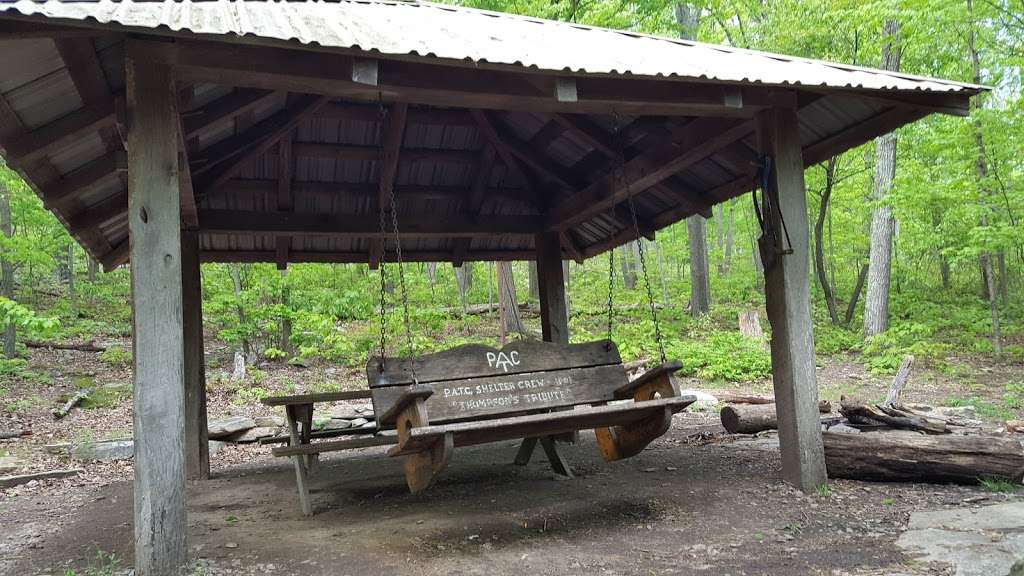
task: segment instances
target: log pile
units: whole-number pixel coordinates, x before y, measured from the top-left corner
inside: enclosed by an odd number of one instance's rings
[[[822,419],[824,452],[829,477],[859,480],[974,484],[983,479],[1001,479],[1020,484],[1024,478],[1024,438],[1016,432],[1024,432],[1024,422],[1008,422],[1002,430],[985,432],[971,407],[944,408],[902,402],[902,393],[908,383],[914,359],[909,355],[901,365],[883,402],[874,404],[844,397],[840,401],[839,416],[830,415]],[[729,395],[720,398],[728,404],[720,410],[721,423],[728,432],[752,434],[777,428],[774,399],[768,397]],[[830,413],[832,407],[823,402],[819,409],[824,413]]]

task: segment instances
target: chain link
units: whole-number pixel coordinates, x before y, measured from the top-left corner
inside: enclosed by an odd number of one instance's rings
[[[615,112],[616,141],[618,157],[618,177],[620,184],[624,187],[637,246],[646,293],[650,312],[654,326],[656,341],[658,346],[661,363],[665,363],[667,359],[666,355],[647,267],[643,239],[640,233],[635,206],[625,168],[625,142],[621,132],[622,128],[619,115]],[[609,299],[609,339],[611,334],[611,316],[612,312],[611,289],[614,271],[613,256],[610,256]],[[614,202],[611,209],[614,218]],[[614,254],[613,247],[610,254]]]
[[[379,300],[380,306],[379,322],[380,326],[379,343],[380,348],[379,355],[380,369],[383,370],[384,360],[386,356],[386,277],[384,259],[384,255],[386,251],[386,236],[387,232],[384,206],[379,204],[378,208],[381,239],[381,246],[379,266],[380,288]],[[384,127],[387,117],[387,109],[381,101],[378,105],[378,133],[379,153],[383,154]]]

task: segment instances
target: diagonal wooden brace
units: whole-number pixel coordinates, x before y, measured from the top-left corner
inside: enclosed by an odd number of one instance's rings
[[[403,466],[410,492],[417,493],[429,488],[447,465],[454,449],[454,438],[452,433],[448,433],[425,450],[405,454]],[[407,400],[400,401],[401,409],[396,416],[389,411],[386,415],[388,421],[394,417],[399,439],[398,444],[389,450],[389,456],[403,455],[412,429],[429,424],[425,402],[425,398],[430,396],[414,390]]]
[[[666,407],[643,419],[623,425],[594,429],[598,447],[605,461],[609,462],[634,456],[644,449],[648,444],[669,430],[673,413],[672,408]],[[680,396],[680,388],[671,374],[682,367],[677,363],[667,363],[659,366],[647,372],[616,393],[621,396],[631,394],[634,401],[639,403],[660,397],[665,398]]]

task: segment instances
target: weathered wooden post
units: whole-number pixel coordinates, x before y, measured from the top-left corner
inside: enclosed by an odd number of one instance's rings
[[[773,378],[784,479],[808,493],[827,481],[820,428],[809,288],[809,238],[804,169],[797,114],[794,107],[780,107],[763,111],[757,118],[759,148],[762,154],[769,156],[771,165],[768,195],[773,208],[765,216],[767,226],[776,240],[767,242],[762,249],[765,269],[765,286],[767,317],[772,327],[771,350]]]
[[[568,343],[569,338],[565,291],[560,239],[558,233],[541,233],[536,236],[536,247],[539,295],[543,341]]]
[[[565,343],[569,343],[568,314],[566,304],[564,274],[562,263],[561,244],[560,235],[556,232],[546,232],[535,235],[535,240],[540,309],[543,341]],[[571,469],[558,452],[554,442],[556,437],[544,437],[539,440],[555,472],[572,478]],[[515,459],[516,464],[523,465],[528,463],[538,442],[538,438],[526,438],[522,443]],[[575,442],[578,437],[578,432],[558,436],[558,440]]]
[[[174,575],[187,562],[185,490],[185,460],[184,437],[185,411],[184,344],[177,130],[179,126],[171,69],[145,43],[128,40],[126,47],[129,218],[134,334],[134,498],[135,570],[141,576]]]
[[[182,231],[181,247],[182,280],[185,388],[185,454],[187,479],[200,480],[209,478],[209,446],[207,424],[204,346],[202,319],[202,296],[198,233],[194,231]]]

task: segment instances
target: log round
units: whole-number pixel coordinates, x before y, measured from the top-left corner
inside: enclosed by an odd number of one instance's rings
[[[930,436],[905,432],[877,432],[854,434],[823,432],[823,437],[828,477],[862,480],[975,484],[982,478],[998,478],[1020,483],[1024,474],[1024,449],[1017,438],[1005,436],[981,435],[956,435]]]
[[[726,405],[720,410],[720,417],[723,427],[730,433],[752,434],[767,430],[777,429],[776,405],[772,403],[765,404],[759,403],[757,404],[748,404]],[[831,410],[831,404],[826,400],[821,400],[819,404],[819,412],[828,414]]]

